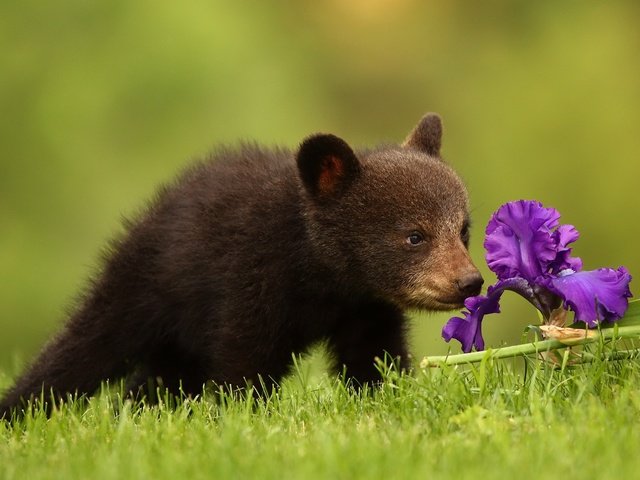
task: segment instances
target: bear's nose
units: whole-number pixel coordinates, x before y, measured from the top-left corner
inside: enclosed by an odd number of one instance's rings
[[[456,280],[456,284],[458,289],[462,295],[466,298],[467,297],[474,296],[479,294],[484,281],[480,273],[476,271],[472,273],[464,275],[460,279]]]

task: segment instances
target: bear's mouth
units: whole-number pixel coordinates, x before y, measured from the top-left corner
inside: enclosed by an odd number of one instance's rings
[[[423,310],[442,311],[448,311],[459,310],[464,307],[464,301],[467,299],[459,293],[445,288],[439,288],[434,285],[429,286],[423,286],[420,288],[408,288],[396,303],[403,308],[410,308]]]
[[[464,298],[456,297],[442,297],[430,295],[425,295],[418,298],[414,297],[409,300],[408,308],[415,308],[423,310],[442,311],[448,311],[459,310],[464,307]]]
[[[437,298],[432,300],[431,307],[433,309],[441,310],[443,311],[458,310],[464,307],[464,299]]]

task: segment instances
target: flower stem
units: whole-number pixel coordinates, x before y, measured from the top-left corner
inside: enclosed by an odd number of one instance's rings
[[[484,358],[501,359],[510,358],[545,352],[582,344],[591,343],[600,339],[605,339],[640,338],[640,325],[617,327],[602,329],[595,336],[576,341],[574,340],[569,345],[557,340],[547,340],[537,341],[511,346],[499,348],[494,350],[490,349],[483,351],[452,355],[440,356],[425,356],[420,364],[421,368],[481,362]]]
[[[597,356],[591,353],[587,352],[582,352],[581,355],[580,363],[591,363],[597,360],[615,361],[620,360],[625,360],[636,359],[640,357],[640,350],[636,349],[631,349],[629,350],[619,350]]]

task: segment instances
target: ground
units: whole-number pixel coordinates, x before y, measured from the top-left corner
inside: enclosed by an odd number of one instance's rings
[[[152,407],[122,403],[112,387],[83,405],[75,404],[54,413],[50,420],[39,413],[14,426],[0,423],[0,478],[118,478],[346,478],[511,478],[614,478],[633,477],[640,467],[637,446],[640,440],[640,362],[632,359],[621,362],[595,362],[584,366],[555,369],[536,360],[512,362],[486,362],[470,367],[418,370],[411,376],[387,372],[385,383],[377,390],[356,392],[331,377],[308,374],[308,363],[302,362],[277,394],[257,402],[226,395],[216,401],[214,392],[171,408],[164,405]],[[10,378],[0,376],[0,388],[6,386]]]

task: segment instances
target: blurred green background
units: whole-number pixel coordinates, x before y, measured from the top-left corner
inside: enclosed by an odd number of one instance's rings
[[[16,368],[16,359],[26,360],[58,328],[79,289],[96,266],[101,247],[119,228],[121,217],[136,213],[158,184],[169,179],[191,159],[205,154],[215,144],[251,138],[270,144],[296,145],[303,137],[318,130],[336,133],[355,145],[402,140],[425,111],[438,111],[445,121],[444,155],[468,182],[475,224],[471,253],[490,284],[494,278],[484,265],[482,245],[484,224],[501,203],[520,198],[537,199],[560,210],[563,222],[575,224],[583,235],[574,250],[590,267],[627,265],[633,275],[640,275],[640,259],[636,247],[640,226],[636,218],[640,113],[640,4],[636,2],[567,1],[506,1],[332,0],[321,2],[229,2],[213,1],[158,2],[129,0],[34,2],[0,2],[0,367]],[[485,336],[489,345],[517,341],[526,324],[536,320],[535,312],[519,296],[504,295],[503,314],[487,318]],[[440,338],[440,329],[450,315],[416,315],[413,336],[415,356],[443,353],[449,347]]]

